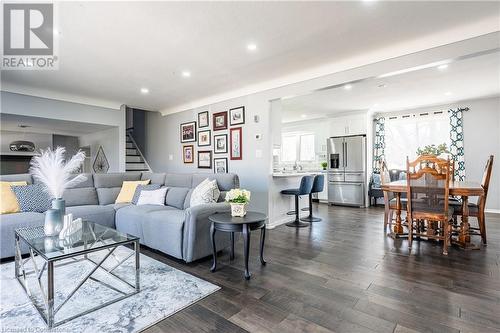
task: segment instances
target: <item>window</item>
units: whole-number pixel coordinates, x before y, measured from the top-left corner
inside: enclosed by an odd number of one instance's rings
[[[297,137],[295,136],[283,136],[282,141],[282,161],[285,162],[295,162],[297,159]]]
[[[315,142],[315,138],[314,134],[306,134],[300,136],[300,149],[299,151],[300,161],[313,161],[315,158],[315,146],[314,148]]]
[[[282,162],[309,161],[315,161],[315,138],[314,134],[307,134],[287,133],[282,136],[282,140],[281,157]]]
[[[416,157],[416,152],[417,148],[432,144],[436,145],[444,143],[450,148],[450,130],[449,119],[446,113],[441,114],[427,115],[417,115],[406,118],[390,119],[385,122],[385,157],[389,168],[394,169],[406,169],[406,160],[407,156],[413,161]]]

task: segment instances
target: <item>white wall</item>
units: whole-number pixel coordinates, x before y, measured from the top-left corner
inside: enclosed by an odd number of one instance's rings
[[[72,121],[113,126],[118,127],[118,136],[112,140],[117,140],[113,146],[114,152],[106,152],[106,155],[115,156],[115,160],[112,161],[113,165],[118,165],[116,170],[125,171],[125,111],[118,109],[112,109],[51,99],[13,93],[1,91],[1,113],[12,114],[52,119]]]
[[[119,162],[120,158],[119,157],[120,148],[119,147],[119,137],[120,131],[118,127],[113,128],[88,134],[79,137],[79,143],[81,147],[90,146],[91,150],[91,168],[96,157],[99,147],[102,146],[110,167],[108,172],[116,172],[123,171],[120,167]]]
[[[197,112],[209,111],[210,130],[213,126],[212,121],[212,114],[218,112],[225,111],[238,106],[245,106],[245,124],[241,125],[242,129],[242,146],[243,160],[229,160],[229,154],[214,154],[213,157],[228,157],[228,172],[239,174],[240,186],[252,192],[252,201],[249,208],[263,211],[267,211],[267,178],[270,168],[269,142],[268,127],[268,110],[269,106],[266,100],[259,99],[254,96],[247,96],[207,107],[165,116],[151,112],[146,113],[146,127],[147,131],[145,156],[152,169],[159,172],[188,173],[194,172],[205,173],[213,173],[213,169],[197,169],[197,150],[213,150],[213,146],[207,147],[198,147],[196,143],[180,143],[180,124],[186,122],[197,120]],[[182,146],[194,144],[195,149],[195,164],[184,164],[182,158]],[[228,134],[229,142],[229,130],[212,131],[212,145],[214,134]],[[262,140],[256,140],[254,134],[261,134]],[[255,124],[253,116],[259,116],[259,122]],[[261,150],[261,157],[257,157],[257,150]],[[173,157],[169,161],[169,155]]]

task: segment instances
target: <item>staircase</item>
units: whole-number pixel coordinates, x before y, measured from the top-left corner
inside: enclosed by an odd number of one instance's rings
[[[132,136],[131,132],[127,131],[126,136],[126,171],[137,171],[152,172],[152,171],[149,165],[141,152],[138,148],[135,141]]]

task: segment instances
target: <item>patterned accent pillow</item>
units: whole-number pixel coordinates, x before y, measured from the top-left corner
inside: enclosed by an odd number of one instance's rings
[[[220,191],[217,185],[216,180],[210,180],[207,178],[194,189],[191,195],[190,202],[190,207],[202,204],[217,202],[220,195]]]
[[[38,212],[42,213],[48,210],[51,206],[51,198],[49,194],[45,191],[45,187],[40,184],[31,184],[33,185],[19,186],[13,186],[11,187],[18,201],[20,208],[21,212]]]
[[[136,206],[139,199],[141,191],[150,191],[160,189],[161,185],[159,184],[152,184],[148,185],[138,185],[135,191],[132,201],[132,202]]]

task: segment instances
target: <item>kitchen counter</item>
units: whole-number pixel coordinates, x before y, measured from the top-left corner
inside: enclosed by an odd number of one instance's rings
[[[324,170],[314,170],[310,171],[303,171],[283,172],[276,172],[272,173],[272,176],[275,177],[299,177],[309,175],[313,175],[321,173],[325,173],[328,171]]]

